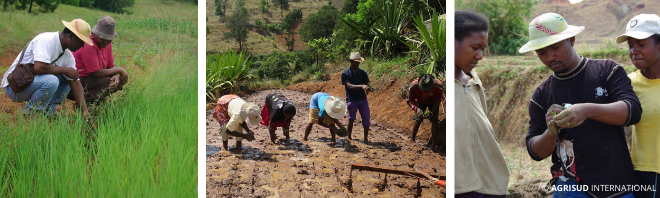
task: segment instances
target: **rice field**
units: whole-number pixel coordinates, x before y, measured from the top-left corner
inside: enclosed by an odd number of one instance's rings
[[[111,15],[118,21],[117,30],[119,37],[113,41],[115,63],[128,71],[129,81],[124,90],[114,94],[103,104],[90,108],[91,121],[87,121],[69,109],[71,105],[63,104],[56,117],[52,118],[38,116],[26,118],[19,113],[11,114],[0,112],[0,197],[191,197],[197,195],[197,66],[197,45],[196,6],[185,4],[176,9],[169,9],[172,5],[164,4],[162,9],[176,11],[177,19],[137,12],[132,16],[119,15],[65,5],[61,5],[55,12],[36,16],[20,13],[0,13],[0,26],[0,30],[16,24],[46,24],[40,31],[23,28],[13,29],[7,32],[7,37],[0,38],[0,49],[13,49],[40,33],[47,31],[60,31],[61,20],[84,18],[92,27],[100,16]],[[139,5],[159,5],[157,0],[137,0],[135,10],[139,10]],[[181,13],[190,13],[190,18],[183,17]],[[0,65],[3,70],[8,65]]]

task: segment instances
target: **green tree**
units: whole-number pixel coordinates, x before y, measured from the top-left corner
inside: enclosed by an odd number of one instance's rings
[[[135,4],[135,0],[95,0],[94,4],[93,4],[95,8],[99,8],[99,9],[116,13],[124,13],[129,11],[125,9],[132,6]]]
[[[341,13],[336,7],[329,5],[325,5],[316,13],[310,14],[299,30],[302,38],[305,42],[323,37],[329,38],[332,37],[334,27],[335,27],[337,20],[341,15]]]
[[[3,3],[3,12],[9,11],[8,10],[9,6],[13,5],[18,2],[15,0],[4,0]]]
[[[281,18],[283,15],[283,10],[289,10],[289,1],[287,0],[273,0],[275,6],[279,8],[280,8],[281,12]]]
[[[472,9],[483,14],[489,18],[490,22],[488,42],[489,42],[489,49],[492,53],[499,54],[507,54],[511,55],[518,54],[518,48],[526,43],[528,32],[528,19],[532,17],[532,13],[536,4],[541,3],[537,0],[465,0],[464,2],[456,1],[457,10],[462,9]]]
[[[287,31],[286,45],[289,47],[290,51],[293,51],[293,49],[295,41],[294,37],[295,33],[295,28],[296,24],[302,21],[302,11],[299,9],[295,9],[293,10],[287,14],[283,22],[284,29]]]
[[[260,7],[261,13],[267,13],[269,9],[269,4],[267,0],[261,0],[260,3]]]
[[[27,9],[28,13],[32,13],[33,5],[36,5],[35,4],[40,7],[36,10],[39,12],[44,12],[44,13],[48,12],[52,12],[57,8],[59,4],[59,0],[19,0],[19,4],[15,7],[20,10],[24,10]]]
[[[244,8],[245,4],[245,1],[243,0],[236,0],[235,5],[235,9],[237,10],[241,10],[239,9]]]
[[[224,3],[219,0],[215,0],[216,4],[216,6],[217,6],[215,11],[215,15],[218,16],[224,17],[225,15],[225,11],[224,13],[223,7],[222,9]]]
[[[343,12],[346,14],[352,14],[357,12],[357,8],[359,1],[360,0],[345,0],[344,4],[342,8],[342,12]]]
[[[249,24],[249,14],[246,8],[241,8],[238,12],[231,16],[229,20],[226,24],[227,29],[231,31],[224,34],[225,39],[232,39],[239,43],[239,52],[242,51],[242,48],[245,41],[247,41],[249,31],[248,33],[247,27]]]

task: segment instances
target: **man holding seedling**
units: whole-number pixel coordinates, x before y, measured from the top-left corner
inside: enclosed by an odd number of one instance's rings
[[[353,124],[356,118],[356,114],[358,110],[362,118],[362,124],[364,128],[364,143],[368,143],[368,135],[370,123],[370,111],[366,95],[366,92],[372,90],[369,84],[370,82],[366,71],[358,67],[365,59],[361,57],[359,52],[352,52],[348,60],[350,61],[351,65],[348,69],[344,70],[341,75],[341,82],[345,87],[347,105],[349,122],[348,127],[348,140],[352,139],[352,134]]]
[[[611,60],[590,59],[577,54],[574,48],[576,35],[585,29],[581,26],[570,26],[563,17],[555,13],[546,13],[535,18],[529,24],[529,33],[530,41],[519,49],[520,53],[535,51],[540,60],[548,67],[554,71],[534,92],[529,104],[529,130],[526,140],[527,150],[532,159],[539,161],[551,156],[553,164],[551,169],[554,185],[618,186],[615,188],[590,188],[586,191],[562,191],[556,190],[554,196],[561,197],[633,197],[632,189],[622,187],[636,184],[633,166],[625,139],[623,126],[639,123],[642,112],[640,102],[633,91],[630,80],[627,76],[623,67]]]
[[[440,107],[444,96],[442,87],[442,83],[439,79],[435,79],[432,74],[424,74],[420,78],[414,79],[409,88],[408,93],[407,102],[414,112],[413,119],[415,121],[412,132],[412,140],[414,143],[419,128],[424,119],[428,118],[432,125],[431,129],[432,135],[428,145],[430,148],[434,148],[440,142],[435,142],[439,135],[437,134],[438,128],[438,116]]]
[[[75,59],[77,71],[79,71],[81,82],[83,86],[87,103],[96,103],[101,101],[110,94],[123,89],[124,84],[128,81],[128,73],[122,68],[115,66],[112,45],[112,40],[116,38],[117,34],[115,30],[115,20],[109,16],[104,16],[99,19],[97,23],[92,29],[91,40],[94,45],[85,45],[79,50],[73,53]],[[69,93],[69,100],[74,96]]]
[[[221,127],[221,133],[224,149],[228,151],[228,135],[236,136],[236,149],[241,150],[243,146],[241,146],[243,138],[245,138],[249,141],[254,140],[254,133],[248,128],[247,124],[254,125],[258,124],[261,118],[257,104],[246,102],[236,95],[223,95],[217,102],[216,110],[213,115],[213,116],[219,123]],[[243,130],[247,131],[248,133],[244,135]]]
[[[311,131],[312,127],[315,123],[319,124],[319,125],[330,129],[333,144],[335,141],[335,134],[339,134],[339,136],[344,136],[347,131],[341,124],[338,119],[343,118],[346,113],[347,109],[347,105],[345,101],[339,97],[333,96],[323,92],[319,92],[312,95],[310,103],[309,119],[308,124],[306,128],[303,140],[306,141],[308,136]],[[335,126],[335,124],[340,127],[339,131]]]
[[[85,116],[89,114],[87,108],[84,98],[83,88],[79,80],[79,74],[75,67],[75,61],[72,52],[76,51],[82,47],[85,43],[93,45],[90,39],[91,29],[88,23],[81,19],[76,19],[70,22],[62,21],[65,27],[62,32],[50,32],[39,34],[26,46],[3,76],[1,87],[3,87],[7,96],[12,100],[18,102],[26,102],[26,106],[22,111],[27,115],[38,113],[42,113],[48,116],[53,116],[56,112],[56,106],[60,105],[70,91],[76,103],[76,107],[80,109]],[[20,65],[26,65],[29,67],[28,71],[35,75],[32,82],[28,84],[25,78],[20,78],[11,74]]]
[[[261,114],[262,117],[261,124],[267,126],[269,130],[270,138],[272,143],[276,143],[277,137],[275,131],[277,127],[282,127],[284,136],[289,140],[289,128],[293,117],[296,113],[296,109],[292,102],[289,101],[284,95],[277,93],[271,93],[266,96],[265,100],[265,104]]]

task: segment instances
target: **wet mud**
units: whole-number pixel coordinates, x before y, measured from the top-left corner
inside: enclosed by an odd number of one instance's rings
[[[296,105],[297,112],[292,122],[289,140],[284,139],[281,128],[276,131],[280,143],[271,144],[267,128],[262,125],[253,125],[249,126],[255,133],[256,140],[250,141],[244,140],[242,150],[236,150],[235,139],[229,139],[229,151],[223,150],[219,124],[212,118],[213,108],[207,109],[206,131],[207,143],[207,197],[385,197],[445,197],[445,189],[433,184],[429,181],[410,176],[395,175],[368,171],[351,170],[351,164],[359,164],[408,171],[412,171],[416,168],[434,175],[445,175],[445,157],[417,143],[411,141],[404,132],[383,125],[373,118],[369,136],[369,143],[363,143],[363,130],[359,113],[353,129],[353,140],[349,140],[344,137],[338,137],[336,142],[332,144],[329,130],[315,124],[307,140],[303,142],[304,130],[307,124],[309,105],[311,94],[288,90],[267,90],[241,97],[246,101],[255,103],[262,106],[266,95],[271,92],[278,92],[283,94]],[[346,117],[340,121],[346,126],[348,121]]]

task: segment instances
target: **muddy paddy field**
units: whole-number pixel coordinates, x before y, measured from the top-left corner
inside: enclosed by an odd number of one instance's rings
[[[207,197],[402,197],[445,197],[445,189],[435,185],[428,181],[413,177],[358,170],[351,171],[351,164],[357,164],[408,171],[412,171],[416,168],[434,175],[445,175],[445,157],[424,147],[421,142],[429,141],[419,137],[416,143],[411,141],[408,135],[399,130],[385,126],[372,118],[372,124],[369,136],[370,143],[366,144],[362,141],[363,133],[360,118],[355,121],[352,141],[339,136],[335,144],[331,143],[329,130],[315,124],[306,142],[302,141],[307,120],[311,94],[288,90],[265,90],[241,97],[245,100],[263,106],[265,96],[271,92],[280,92],[296,105],[297,112],[292,122],[289,141],[285,139],[280,128],[276,132],[280,141],[276,144],[271,143],[266,125],[249,126],[255,133],[256,140],[250,141],[243,140],[242,152],[235,149],[235,139],[229,138],[229,152],[222,149],[219,123],[211,117],[215,108],[207,108],[206,152],[207,158]],[[345,126],[348,122],[346,117],[341,122]]]

